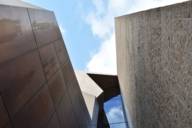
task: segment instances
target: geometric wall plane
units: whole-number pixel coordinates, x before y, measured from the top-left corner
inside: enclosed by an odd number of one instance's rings
[[[7,1],[1,1],[0,10],[0,30],[1,28],[0,37],[0,128],[68,128],[89,128],[91,124],[89,115],[86,107],[76,78],[66,49],[58,26],[53,12],[43,9],[18,1],[12,0],[13,3]]]
[[[192,62],[192,33],[192,1],[186,2],[150,10],[140,12],[116,18],[116,28],[117,50],[117,58],[118,76],[122,95],[127,116],[129,120],[130,127],[137,128],[190,128],[192,125],[192,106],[191,102],[192,92],[192,76],[191,74],[192,70],[191,66]]]

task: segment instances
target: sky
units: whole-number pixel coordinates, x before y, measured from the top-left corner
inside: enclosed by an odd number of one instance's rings
[[[182,1],[184,0],[24,0],[37,5],[46,8],[55,12],[60,28],[63,34],[63,37],[69,53],[73,65],[76,70],[83,70],[88,72],[108,74],[117,74],[116,67],[116,52],[115,45],[114,22],[114,17],[115,17],[145,9],[161,6],[178,2]]]
[[[116,63],[115,33],[114,26],[114,18],[121,15],[128,14],[139,11],[175,3],[180,2],[186,0],[24,0],[37,5],[46,8],[50,10],[54,11],[63,36],[64,41],[71,59],[74,69],[93,73],[112,74],[117,74]],[[112,121],[115,118],[120,119],[118,112],[122,113],[122,108],[115,98],[115,100],[110,102],[112,104],[116,103],[116,105],[112,105],[106,110]],[[117,128],[114,125],[113,128]]]
[[[117,96],[113,98],[109,101],[105,103],[104,104],[104,109],[108,119],[111,128],[127,128],[126,126],[126,122],[127,122],[124,117],[122,104],[122,100],[120,95],[118,96]]]

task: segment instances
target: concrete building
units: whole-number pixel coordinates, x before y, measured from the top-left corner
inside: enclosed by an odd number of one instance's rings
[[[144,11],[116,18],[116,34],[118,74],[119,82],[127,117],[131,128],[192,128],[192,75],[192,7],[192,1],[187,2],[181,3],[164,7]]]
[[[191,1],[165,7],[140,12],[116,18],[117,60],[118,75],[114,75],[94,74],[74,71],[58,26],[54,13],[48,10],[27,3],[19,0],[0,0],[0,128],[108,128],[109,124],[104,111],[104,103],[108,101],[112,98],[120,94],[122,95],[125,112],[130,128],[192,128],[192,106],[191,102],[192,98],[192,53],[192,3]]]
[[[101,96],[103,92],[103,90],[88,76],[89,75],[81,71],[76,71],[75,73],[77,77],[77,78],[81,91],[82,92],[85,103],[89,112],[89,115],[91,119],[91,128],[97,128],[97,124],[99,113],[99,104],[100,104],[98,100],[99,96]]]
[[[105,94],[101,88],[88,74],[81,72],[77,72],[75,73],[72,66],[59,29],[54,13],[50,11],[27,3],[19,0],[0,0],[0,128],[98,128],[103,128],[106,124],[108,127],[108,122],[105,114],[103,108],[104,101],[102,96]],[[111,96],[107,94],[108,100]]]

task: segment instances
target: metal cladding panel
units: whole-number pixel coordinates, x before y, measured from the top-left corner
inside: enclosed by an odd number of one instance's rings
[[[65,85],[62,73],[60,71],[58,72],[50,79],[48,83],[49,91],[55,105],[55,106],[59,106],[58,105],[60,102],[62,98],[65,94],[67,90],[66,86]]]
[[[66,49],[63,41],[61,40],[56,41],[54,42],[55,50],[57,54],[58,58],[59,61],[61,66],[65,64],[67,61],[69,57]]]
[[[45,81],[45,80],[39,57],[38,52],[32,52],[24,56],[22,56],[8,63],[6,63],[0,66],[0,78],[1,84],[0,89],[2,96],[3,99],[11,116],[14,116],[15,114],[34,94],[42,85]],[[33,60],[33,62],[30,61]]]
[[[192,45],[192,28],[191,30],[192,22],[192,1],[181,3],[165,7],[140,12],[125,16],[119,17],[116,20],[117,57],[119,82],[126,110],[130,125],[136,128],[188,128],[192,126],[192,112],[191,110],[192,106],[191,102],[192,92],[192,80],[191,69],[192,59],[191,53]]]
[[[8,114],[5,107],[1,97],[0,98],[0,128],[4,128],[9,122]]]
[[[78,128],[77,118],[75,118],[75,117],[72,105],[70,99],[71,98],[67,95],[65,95],[62,100],[60,104],[56,109],[56,110],[60,124],[62,128]]]
[[[80,127],[87,127],[89,123],[90,119],[89,114],[88,116],[88,111],[85,104],[82,93],[81,92],[79,87],[75,85],[78,85],[77,80],[75,79],[70,83],[69,88],[68,90],[72,105],[71,107],[73,108],[74,112],[75,115],[77,119],[77,123],[78,123]],[[82,117],[83,114],[83,119]]]
[[[68,60],[65,64],[61,66],[63,75],[64,77],[65,82],[66,86],[70,86],[71,80],[72,82],[75,78],[76,81],[76,79],[71,63],[69,59]]]
[[[54,113],[54,114],[50,120],[46,128],[60,128],[59,120],[58,119],[56,113]]]
[[[48,89],[46,85],[40,90],[40,91],[31,101],[31,102],[26,105],[21,111],[17,113],[13,120],[14,127],[17,128],[40,128],[45,127],[45,126],[48,122],[55,109],[54,109],[52,101],[50,96],[49,95]]]
[[[59,68],[59,64],[57,58],[54,47],[53,48],[53,44],[49,44],[49,45],[43,47],[39,49],[40,55],[42,61],[42,65],[46,76],[47,80],[50,79],[53,74],[55,74],[55,72],[57,72]]]
[[[62,37],[59,29],[59,26],[57,24],[54,13],[52,12],[41,10],[32,9],[28,9],[30,18],[31,20],[32,26],[35,36],[35,38],[39,47],[47,43],[49,43],[57,40]]]
[[[4,127],[2,128],[12,128],[11,124],[9,123]]]
[[[23,8],[12,7],[8,6],[4,6],[0,5],[0,49],[0,63],[4,62],[22,54],[35,48],[36,48],[36,46],[32,32],[32,27],[31,29],[30,21],[28,16],[27,9]]]
[[[39,10],[22,8],[7,6],[0,6],[0,29],[2,30],[0,33],[0,128],[48,128],[89,128],[89,119],[87,110],[76,78],[66,49],[54,15],[52,12],[44,10]]]

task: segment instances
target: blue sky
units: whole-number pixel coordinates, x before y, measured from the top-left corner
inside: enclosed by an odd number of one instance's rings
[[[116,74],[116,53],[115,42],[114,17],[138,11],[161,6],[180,2],[185,0],[24,0],[37,5],[46,8],[55,12],[60,28],[62,32],[65,43],[73,65],[74,69],[79,70],[83,70],[89,72],[108,74]],[[113,122],[116,117],[116,121],[123,120],[121,113],[122,113],[122,108],[120,102],[121,97],[115,97],[112,101],[105,104],[107,114]],[[111,128],[121,128],[118,126],[114,126]],[[123,126],[120,127],[123,128]]]
[[[90,58],[90,54],[91,54],[95,51],[96,51],[100,44],[99,45],[100,40],[92,35],[91,29],[89,28],[88,24],[84,21],[85,15],[84,13],[89,11],[92,7],[91,1],[87,0],[82,0],[82,3],[78,0],[29,0],[25,0],[30,2],[53,11],[54,11],[59,24],[64,36],[63,37],[72,61],[72,63],[75,68],[75,69],[84,70],[86,66],[86,64],[89,60]]]
[[[125,123],[127,122],[124,117],[122,105],[121,97],[120,95],[116,97],[115,97],[109,101],[104,104],[105,111],[107,115],[108,119],[111,124],[111,126],[110,124],[111,128],[126,128],[126,124]]]
[[[114,17],[134,12],[141,10],[144,10],[149,8],[161,6],[178,2],[185,0],[146,0],[143,3],[143,0],[24,0],[37,5],[46,8],[50,10],[54,11],[61,29],[63,33],[63,37],[69,53],[73,65],[76,70],[84,70],[88,72],[100,73],[111,74],[116,74],[116,52],[115,45],[114,22]]]

